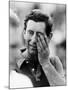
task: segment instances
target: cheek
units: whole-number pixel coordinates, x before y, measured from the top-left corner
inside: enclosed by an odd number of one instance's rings
[[[26,44],[30,42],[31,40],[31,36],[30,35],[26,33],[24,36],[25,42]]]
[[[25,40],[29,40],[30,38],[30,36],[27,32],[25,35],[24,33],[24,38]]]

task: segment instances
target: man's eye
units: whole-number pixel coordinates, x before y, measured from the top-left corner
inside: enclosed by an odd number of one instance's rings
[[[43,33],[39,32],[37,32],[37,36],[41,35],[45,35]]]
[[[28,30],[29,34],[33,35],[35,33],[33,31],[29,30],[29,32]]]

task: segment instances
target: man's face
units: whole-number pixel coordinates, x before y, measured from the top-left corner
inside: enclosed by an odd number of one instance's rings
[[[32,20],[29,20],[27,23],[27,27],[25,31],[24,32],[24,37],[26,44],[27,47],[30,54],[36,54],[37,52],[37,44],[38,34],[40,34],[44,35],[45,34],[45,30],[46,26],[44,22],[36,22]]]

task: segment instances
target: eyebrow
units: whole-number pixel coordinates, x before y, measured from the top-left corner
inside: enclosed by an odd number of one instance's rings
[[[44,35],[44,33],[38,31],[37,34],[41,34]],[[33,31],[34,32],[32,29],[28,29],[28,31]]]

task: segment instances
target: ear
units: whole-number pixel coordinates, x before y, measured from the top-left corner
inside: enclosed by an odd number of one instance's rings
[[[25,38],[26,30],[23,30],[23,34]]]
[[[25,44],[26,34],[26,30],[23,30],[23,34],[24,40],[24,46]]]
[[[49,36],[50,41],[53,35],[52,31]]]
[[[23,30],[24,35],[26,32],[26,30]]]
[[[50,33],[50,34],[48,38],[48,43],[49,43],[53,35],[53,33]]]

